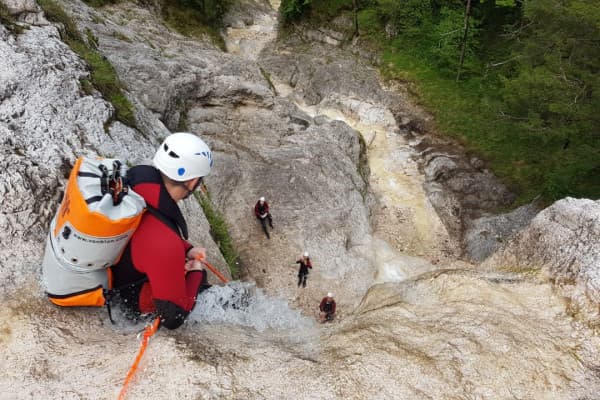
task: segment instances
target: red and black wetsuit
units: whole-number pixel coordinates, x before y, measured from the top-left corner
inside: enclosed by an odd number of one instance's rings
[[[328,300],[328,296],[322,299],[322,300],[319,307],[320,311],[326,313],[326,318],[328,319],[332,319],[332,317],[335,313],[336,309],[336,304],[335,300],[331,299],[330,303]]]
[[[270,238],[269,232],[268,232],[266,224],[267,220],[268,220],[270,227],[273,228],[272,217],[269,211],[269,205],[265,200],[262,205],[260,201],[255,204],[254,211],[255,215],[259,220],[261,222],[262,228],[267,237]]]
[[[257,218],[262,218],[262,215],[267,214],[269,214],[269,206],[268,204],[265,200],[262,205],[260,201],[258,201],[255,205],[254,211]]]
[[[312,269],[312,265],[310,259],[307,258],[305,262],[302,258],[295,263],[301,264],[300,265],[298,273],[298,287],[302,286],[306,288],[306,286],[307,277],[309,273],[309,268]]]
[[[147,209],[138,228],[134,233],[119,263],[112,267],[113,279],[113,287],[118,291],[125,306],[134,312],[145,313],[157,312],[161,318],[161,324],[169,329],[174,329],[180,326],[193,308],[199,291],[206,282],[206,271],[185,272],[186,253],[193,246],[183,238],[187,238],[187,225],[176,202],[172,199],[163,183],[160,172],[152,166],[135,166],[128,171],[128,178],[131,187],[144,198],[147,204]]]

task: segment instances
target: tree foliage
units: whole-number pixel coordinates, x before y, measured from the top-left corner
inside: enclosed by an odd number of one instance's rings
[[[523,126],[544,136],[554,135],[567,139],[574,136],[593,134],[600,124],[600,79],[598,73],[600,69],[600,9],[586,1],[537,0],[525,3],[523,18],[516,34],[520,40],[514,51],[518,64],[517,73],[506,78],[504,96],[507,108],[511,114],[524,121]]]
[[[179,3],[183,7],[187,8],[190,10],[198,10],[202,16],[203,22],[213,24],[220,23],[222,18],[228,7],[230,0],[169,0],[164,3],[166,4],[173,3]]]
[[[367,43],[383,52],[387,60],[384,68],[392,68],[404,79],[412,74],[420,80],[422,92],[448,134],[460,138],[471,150],[480,152],[506,178],[514,182],[514,188],[527,193],[529,200],[540,193],[549,201],[566,195],[600,197],[600,8],[597,1],[583,0],[472,0],[467,25],[466,0],[314,0],[284,0],[285,8],[295,18],[310,18],[322,24],[342,13],[354,13],[362,43]],[[463,43],[465,50],[464,66],[459,63]]]
[[[310,4],[310,0],[282,0],[280,10],[284,23],[289,23],[299,19],[305,11],[309,9]]]

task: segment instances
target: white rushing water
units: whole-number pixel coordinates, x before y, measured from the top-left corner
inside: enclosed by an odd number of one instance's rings
[[[226,48],[228,52],[250,60],[257,60],[259,54],[266,44],[274,40],[277,35],[277,16],[276,12],[266,12],[255,17],[252,24],[241,27],[227,27],[225,34],[225,40]],[[273,10],[277,10],[280,4],[280,0],[269,0]]]
[[[190,316],[190,321],[218,325],[231,325],[252,328],[259,332],[263,332],[270,329],[285,330],[299,329],[308,331],[315,328],[315,323],[312,319],[302,316],[298,310],[292,310],[285,299],[275,298],[265,295],[261,289],[256,287],[254,283],[234,281],[224,286],[214,286],[204,292],[199,298],[195,309]]]

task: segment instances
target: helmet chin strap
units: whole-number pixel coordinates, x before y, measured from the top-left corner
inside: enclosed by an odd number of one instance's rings
[[[187,199],[203,182],[203,177],[199,177],[196,183],[192,189],[191,190],[189,189],[188,188],[185,182],[179,182],[180,187],[181,186],[188,192],[183,199]]]

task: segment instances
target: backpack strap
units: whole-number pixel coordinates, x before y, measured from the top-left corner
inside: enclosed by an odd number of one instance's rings
[[[162,222],[181,237],[185,239],[184,233],[180,225],[154,207],[146,203],[146,210],[151,214]]]

